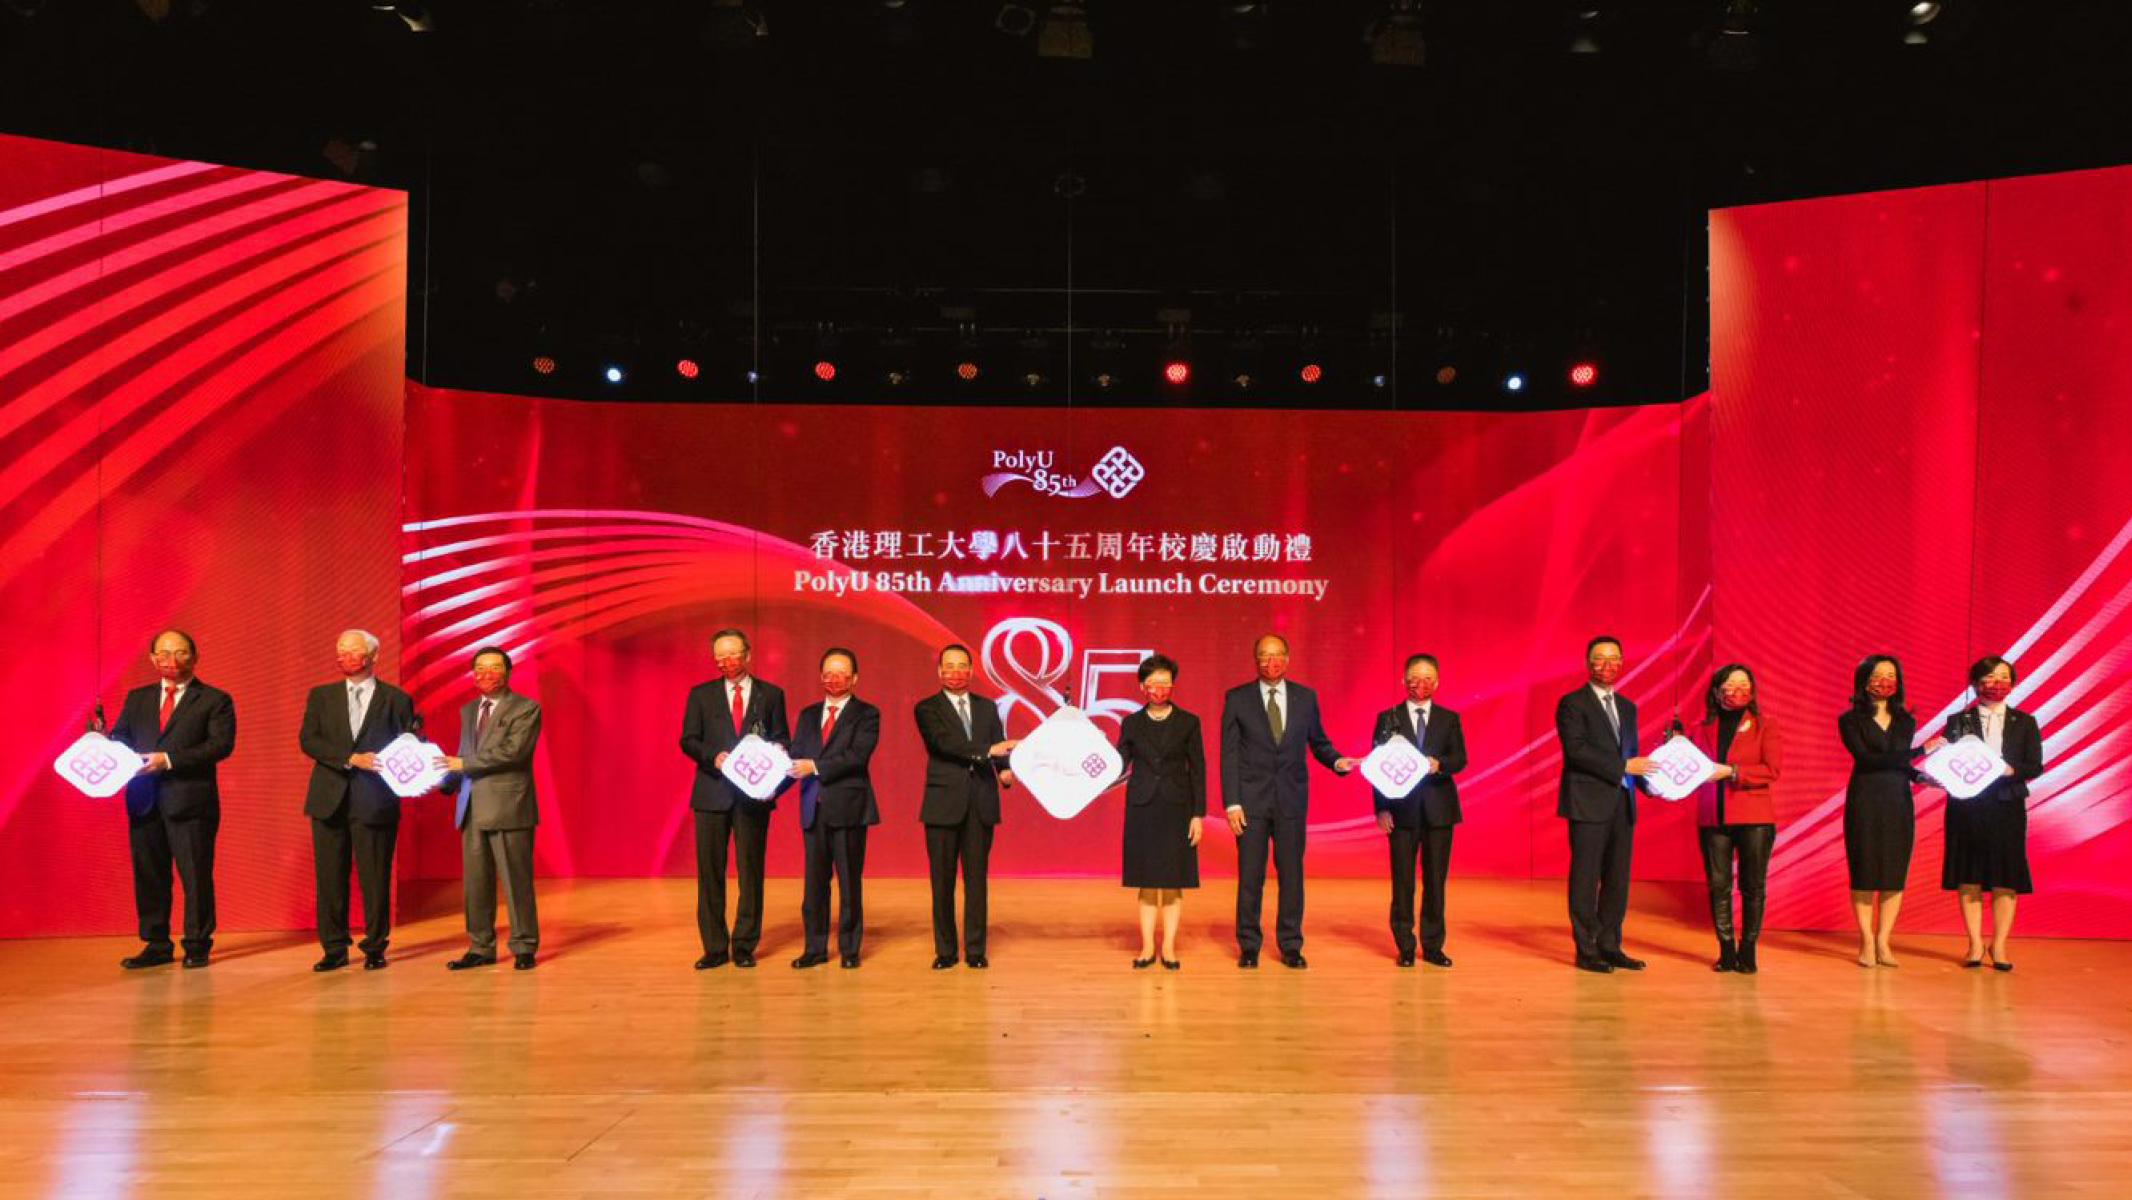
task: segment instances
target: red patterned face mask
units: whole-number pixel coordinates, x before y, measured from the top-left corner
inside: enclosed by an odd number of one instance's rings
[[[1876,678],[1869,681],[1867,687],[1868,696],[1878,699],[1892,699],[1898,691],[1898,684],[1894,679]]]
[[[2013,689],[2013,684],[2009,681],[1990,679],[1976,684],[1975,689],[1978,695],[1984,702],[1995,705],[2005,701]]]
[[[1167,684],[1143,684],[1142,691],[1149,705],[1162,705],[1170,703],[1173,691],[1173,685]]]
[[[1744,710],[1753,702],[1754,694],[1751,686],[1729,686],[1720,689],[1719,697],[1722,705],[1726,710]]]

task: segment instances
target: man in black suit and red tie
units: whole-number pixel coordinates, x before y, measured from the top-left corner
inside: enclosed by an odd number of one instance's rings
[[[1001,766],[1019,741],[1007,739],[996,705],[969,694],[975,662],[967,647],[952,643],[937,655],[937,672],[943,689],[916,704],[914,714],[928,762],[919,820],[925,825],[930,872],[936,971],[954,967],[959,950],[971,969],[988,968],[987,944],[988,908],[987,871],[994,829],[1001,819],[999,789],[1012,785],[1012,773]],[[955,886],[959,864],[965,895],[963,931],[959,948],[956,929]]]
[[[720,678],[693,687],[686,702],[680,748],[696,766],[690,801],[695,820],[698,897],[697,915],[703,954],[695,963],[696,970],[712,969],[730,961],[737,967],[753,968],[761,931],[767,837],[776,799],[752,800],[720,773],[733,747],[750,734],[783,747],[791,742],[782,689],[751,676],[751,645],[743,632],[725,628],[713,635],[712,650]],[[725,919],[725,879],[729,840],[737,877],[737,906],[730,934]]]
[[[1438,660],[1430,654],[1416,654],[1408,658],[1405,671],[1406,701],[1378,715],[1373,742],[1380,745],[1394,736],[1404,737],[1428,759],[1427,773],[1414,790],[1398,800],[1374,792],[1377,823],[1390,841],[1392,892],[1390,920],[1400,967],[1413,967],[1416,956],[1415,913],[1417,857],[1421,867],[1421,953],[1424,961],[1446,969],[1453,963],[1443,949],[1446,935],[1445,892],[1454,828],[1463,819],[1455,777],[1468,763],[1459,714],[1433,702],[1440,680]]]
[[[400,800],[377,771],[377,753],[415,725],[414,707],[408,693],[375,677],[380,641],[365,630],[347,630],[339,636],[334,650],[343,681],[318,686],[309,692],[299,736],[300,749],[314,761],[303,809],[311,822],[316,880],[318,934],[324,953],[313,969],[325,973],[348,964],[351,865],[359,879],[364,901],[365,935],[361,945],[367,971],[387,966],[393,862],[401,812]]]
[[[1614,691],[1625,661],[1619,639],[1602,635],[1587,646],[1587,683],[1559,700],[1556,711],[1556,728],[1563,756],[1557,814],[1567,822],[1571,854],[1568,885],[1568,904],[1579,969],[1599,973],[1643,969],[1646,964],[1623,953],[1622,936],[1630,889],[1630,869],[1638,787],[1651,764],[1639,754],[1635,705]]]
[[[184,887],[183,966],[192,969],[207,967],[216,925],[213,867],[220,816],[217,764],[234,753],[236,734],[235,706],[229,694],[196,679],[197,647],[190,635],[173,627],[153,638],[150,659],[160,680],[128,692],[109,738],[143,755],[144,767],[126,786],[129,837],[141,952],[121,961],[126,970],[169,964],[174,958],[170,929],[173,866]]]
[[[879,740],[880,709],[852,694],[858,677],[856,654],[836,646],[823,653],[819,669],[824,699],[799,712],[791,746],[793,778],[799,781],[801,824],[805,849],[803,911],[805,950],[791,965],[803,969],[827,963],[830,885],[833,874],[838,888],[837,925],[840,965],[848,970],[859,966],[863,927],[862,880],[868,829],[881,821],[869,775],[869,762]]]
[[[1286,679],[1290,653],[1286,638],[1271,633],[1258,639],[1253,650],[1259,678],[1228,691],[1223,707],[1220,757],[1223,798],[1229,824],[1238,841],[1238,881],[1236,927],[1240,968],[1255,969],[1263,941],[1262,906],[1269,843],[1280,891],[1276,936],[1285,966],[1303,969],[1304,857],[1309,795],[1306,750],[1326,767],[1344,776],[1356,762],[1339,754],[1324,730],[1315,692]]]

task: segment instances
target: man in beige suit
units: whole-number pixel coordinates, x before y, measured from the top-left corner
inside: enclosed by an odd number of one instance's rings
[[[472,679],[480,695],[462,709],[461,754],[443,759],[450,773],[441,790],[457,790],[455,822],[462,835],[466,925],[470,940],[470,950],[446,966],[457,971],[496,963],[496,886],[499,869],[503,875],[510,926],[509,944],[517,971],[534,969],[539,936],[533,881],[534,833],[539,814],[532,760],[541,729],[542,713],[539,704],[509,689],[511,661],[507,651],[485,646],[473,657]]]

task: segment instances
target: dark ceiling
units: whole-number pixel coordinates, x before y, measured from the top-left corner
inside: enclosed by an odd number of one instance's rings
[[[608,398],[892,402],[1254,404],[1421,408],[1524,407],[1678,399],[1705,387],[1704,212],[1718,205],[2132,161],[2132,5],[2110,1],[1741,0],[1087,1],[464,0],[378,6],[366,0],[0,0],[0,126],[9,132],[403,187],[415,197],[409,373],[437,385]],[[1588,356],[1602,365],[1597,386],[1571,388],[1566,366]],[[1171,358],[1193,366],[1182,388],[1160,380]],[[1513,369],[1530,379],[1516,396],[1501,387]]]

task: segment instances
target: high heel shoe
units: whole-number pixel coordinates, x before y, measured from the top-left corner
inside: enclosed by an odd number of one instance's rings
[[[1166,970],[1175,971],[1181,969],[1181,961],[1173,959],[1161,959],[1162,965]]]
[[[1135,958],[1132,962],[1132,969],[1136,970],[1144,970],[1150,967],[1156,960],[1153,958]]]

